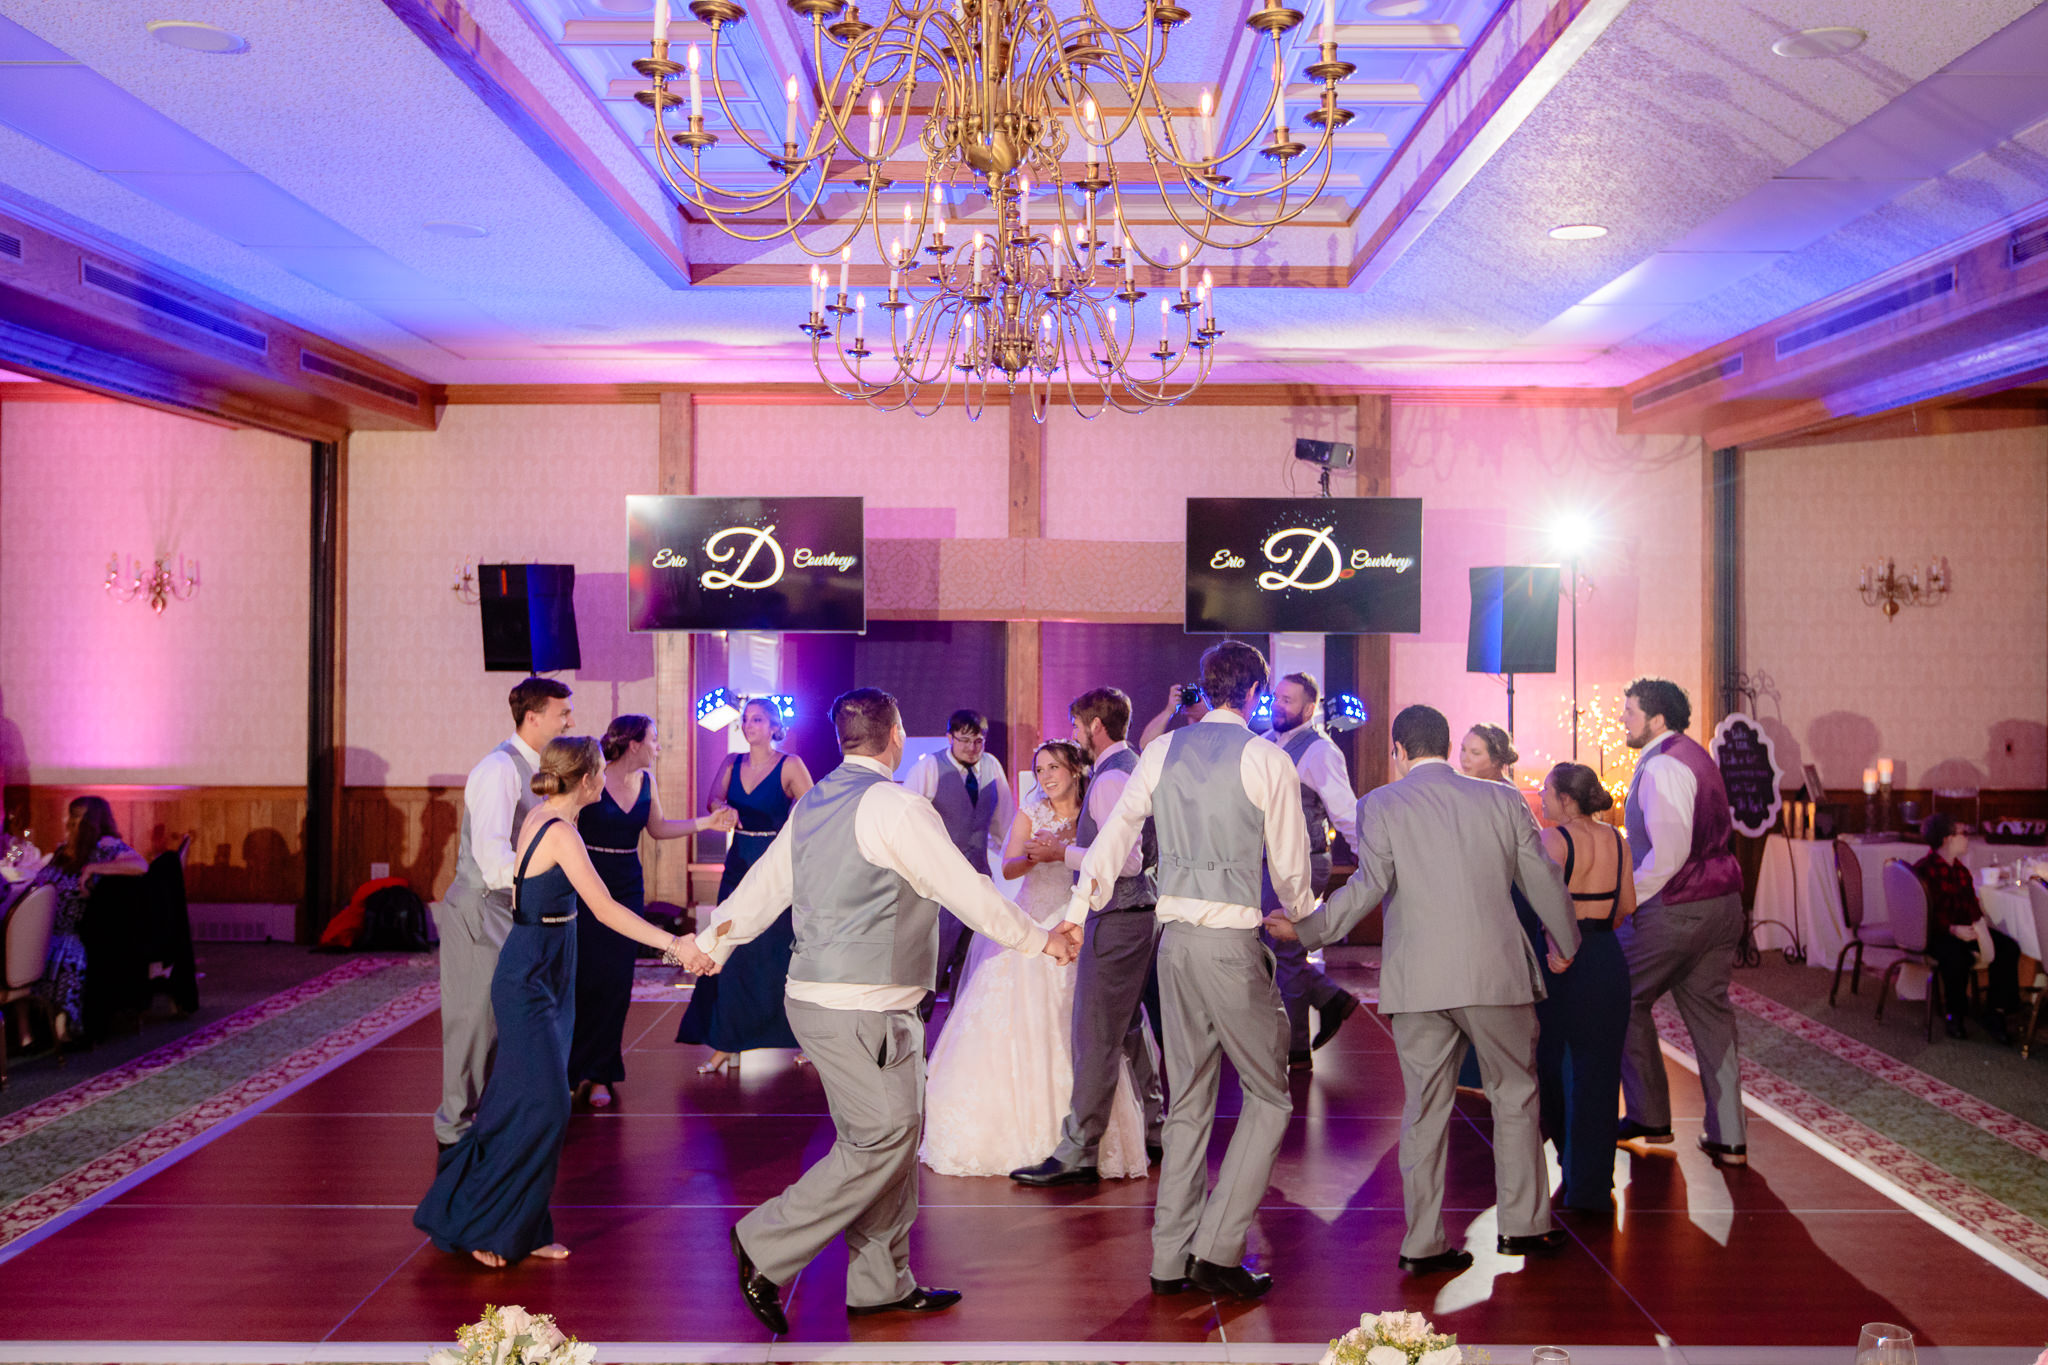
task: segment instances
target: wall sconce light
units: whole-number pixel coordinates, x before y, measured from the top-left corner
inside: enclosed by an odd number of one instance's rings
[[[466,561],[460,566],[458,579],[453,585],[453,590],[459,601],[466,605],[477,605],[480,600],[480,591],[475,574],[475,561]]]
[[[1946,557],[1936,557],[1929,562],[1924,577],[1913,569],[1901,574],[1893,560],[1888,557],[1875,565],[1864,565],[1860,571],[1859,592],[1865,605],[1879,607],[1889,622],[1903,606],[1935,606],[1945,600],[1952,586],[1951,574]]]
[[[161,616],[170,600],[188,601],[200,586],[198,562],[194,559],[188,568],[183,555],[179,556],[176,574],[172,572],[162,558],[155,559],[151,568],[145,570],[140,560],[130,558],[124,570],[122,556],[117,552],[111,556],[103,587],[109,596],[120,602],[131,602],[143,597],[154,614]]]

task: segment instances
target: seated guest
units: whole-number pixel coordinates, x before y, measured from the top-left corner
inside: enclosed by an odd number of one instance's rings
[[[142,857],[121,839],[110,806],[102,796],[76,797],[68,807],[64,842],[30,884],[56,888],[57,906],[44,974],[33,990],[51,1009],[57,1040],[64,1041],[82,1020],[87,953],[78,932],[95,879],[102,876],[142,876],[149,867]]]
[[[1962,861],[1968,847],[1969,832],[1948,815],[1936,814],[1928,819],[1923,829],[1931,850],[1913,867],[1927,889],[1929,912],[1928,951],[1935,958],[1940,976],[1948,1037],[1960,1039],[1968,1036],[1962,1019],[1970,973],[1984,957],[1989,956],[1989,993],[1984,1019],[1985,1030],[2000,1044],[2011,1041],[2003,1014],[2019,1007],[2017,976],[2018,952],[2016,941],[1989,925],[1978,902],[1973,875]]]

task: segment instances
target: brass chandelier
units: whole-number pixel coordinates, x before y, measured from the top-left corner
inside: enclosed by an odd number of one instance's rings
[[[1072,0],[1057,13],[1052,0],[891,0],[884,24],[870,25],[847,0],[786,0],[809,24],[819,117],[805,124],[792,76],[782,146],[765,146],[733,116],[719,71],[728,28],[747,16],[736,0],[692,0],[691,13],[710,28],[708,63],[693,43],[683,64],[669,59],[668,0],[657,0],[651,56],[633,64],[653,84],[636,97],[655,112],[657,165],[670,188],[708,222],[743,242],[791,239],[807,256],[839,264],[836,290],[827,267],[814,268],[806,333],[820,377],[839,394],[887,410],[937,411],[957,383],[973,416],[996,383],[1012,394],[1023,384],[1040,421],[1057,384],[1077,412],[1138,411],[1182,401],[1208,377],[1218,337],[1210,277],[1191,290],[1188,270],[1204,248],[1232,251],[1257,243],[1313,205],[1328,183],[1336,132],[1354,116],[1337,106],[1337,83],[1356,69],[1336,56],[1333,0],[1323,0],[1320,60],[1305,69],[1322,86],[1317,103],[1300,113],[1310,141],[1297,140],[1286,105],[1283,36],[1304,18],[1279,0],[1264,0],[1243,22],[1272,44],[1272,90],[1254,129],[1232,146],[1218,147],[1215,104],[1205,90],[1192,126],[1171,107],[1157,77],[1173,31],[1191,17],[1175,0],[1147,0],[1142,17],[1121,27],[1100,16],[1094,0]],[[768,185],[715,184],[702,167],[703,152],[721,141],[705,128],[702,85],[706,66],[719,107],[734,136],[774,173]],[[1143,157],[1143,177],[1183,239],[1156,258],[1130,232],[1118,146]],[[842,235],[821,243],[798,234],[815,223],[828,183],[853,171],[863,199]],[[848,291],[848,267],[864,231],[890,278],[870,335],[865,295]],[[1158,348],[1144,341],[1136,266],[1177,273],[1178,290],[1161,299]],[[923,162],[922,180],[905,184],[900,222],[890,218],[885,167],[903,148],[920,113],[913,156]],[[944,209],[972,192],[987,200],[993,222],[971,234],[956,222],[949,241]],[[1276,164],[1276,174],[1234,187],[1222,168],[1249,151]],[[669,87],[686,76],[687,96]]]

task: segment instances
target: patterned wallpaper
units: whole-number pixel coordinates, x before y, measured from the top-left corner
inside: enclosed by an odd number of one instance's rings
[[[351,440],[347,721],[350,746],[345,781],[351,785],[460,785],[469,768],[511,730],[504,697],[518,675],[484,672],[479,607],[460,602],[451,589],[465,561],[572,563],[577,569],[576,605],[584,668],[561,676],[575,690],[576,731],[597,734],[615,713],[653,713],[653,637],[626,631],[624,496],[656,490],[658,407],[628,406],[450,406],[434,433],[362,432]]]
[[[279,785],[303,784],[305,768],[310,453],[306,443],[260,432],[238,431],[137,406],[109,403],[8,403],[0,417],[0,762],[6,782]],[[108,559],[114,553],[147,558],[183,554],[200,562],[200,591],[155,617],[144,602],[119,603],[103,591]]]
[[[1894,758],[1900,787],[2038,788],[2048,784],[2048,524],[2048,432],[2036,428],[1754,451],[1745,457],[1744,666],[1770,684],[1757,706],[1784,766],[1813,761],[1829,787],[1854,788],[1880,755]],[[1955,590],[1940,607],[1904,607],[1891,622],[1857,596],[1858,569],[1887,555],[1922,571],[1932,555],[1949,558]]]

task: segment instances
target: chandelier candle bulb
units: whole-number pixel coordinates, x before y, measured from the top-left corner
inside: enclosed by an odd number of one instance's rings
[[[978,231],[973,234],[972,261],[972,280],[977,293],[980,289],[983,281],[983,260],[982,253],[984,242],[984,234]]]
[[[798,118],[797,96],[798,88],[797,78],[790,76],[786,82],[786,144],[793,148],[797,146]]]
[[[652,39],[657,46],[667,44],[670,24],[670,0],[655,0]]]
[[[900,287],[901,265],[901,248],[900,243],[892,240],[890,255],[890,265],[889,288],[892,301],[896,296]]]
[[[1201,92],[1200,103],[1200,122],[1203,160],[1212,164],[1216,158],[1216,135],[1212,94],[1206,89]]]
[[[1188,267],[1189,251],[1187,244],[1183,242],[1180,247],[1180,261],[1178,277],[1178,287],[1183,298],[1187,298],[1189,287]]]
[[[855,321],[854,332],[856,349],[862,348],[864,341],[865,309],[865,294],[856,295],[855,306]]]
[[[1085,139],[1091,144],[1090,159],[1094,159],[1095,146],[1100,143],[1101,137],[1097,105],[1093,99],[1089,98],[1083,104],[1083,130]]]
[[[1336,41],[1335,30],[1335,0],[1323,0],[1321,24],[1321,45],[1333,47]]]
[[[1274,104],[1274,126],[1276,143],[1286,142],[1287,119],[1284,87],[1276,86]]]
[[[693,119],[701,119],[703,113],[700,71],[700,47],[694,43],[688,48],[687,59],[691,113]]]
[[[870,120],[869,129],[869,159],[878,161],[881,156],[883,121],[882,101],[878,95],[871,97],[869,109]]]
[[[1134,288],[1134,274],[1135,260],[1134,245],[1129,234],[1125,233],[1123,237],[1123,251],[1124,281],[1127,289]]]
[[[1053,230],[1050,255],[1053,282],[1056,287],[1062,283],[1064,249],[1063,228],[1056,226]]]
[[[843,302],[848,290],[848,276],[850,261],[850,246],[841,248],[838,284],[838,292]]]
[[[1028,177],[1020,179],[1020,186],[1017,199],[1020,229],[1025,236],[1029,236],[1031,183]]]
[[[1168,328],[1170,312],[1170,302],[1162,297],[1160,308],[1160,336],[1162,352],[1168,350]]]

